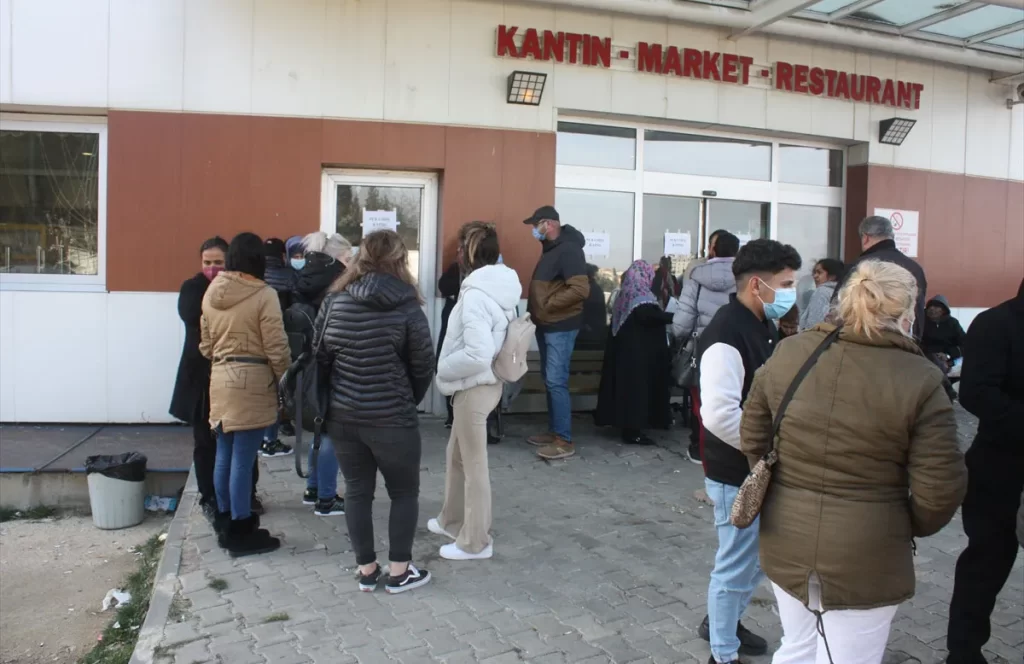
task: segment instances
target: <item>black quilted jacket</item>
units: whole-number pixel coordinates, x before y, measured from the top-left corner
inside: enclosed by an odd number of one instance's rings
[[[323,334],[318,353],[318,361],[329,372],[331,387],[328,425],[348,425],[382,427],[413,427],[418,425],[417,404],[425,397],[433,378],[435,361],[428,322],[419,304],[415,288],[390,275],[372,272],[351,284],[342,292],[328,296],[322,305],[315,325],[318,339]]]

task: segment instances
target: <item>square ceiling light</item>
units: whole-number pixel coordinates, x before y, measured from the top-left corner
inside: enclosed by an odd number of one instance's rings
[[[916,123],[916,119],[900,118],[890,118],[880,122],[879,142],[883,144],[895,145],[898,146],[902,144],[913,127]]]
[[[508,78],[507,103],[515,104],[539,106],[546,82],[547,74],[543,73],[520,71],[513,71]]]

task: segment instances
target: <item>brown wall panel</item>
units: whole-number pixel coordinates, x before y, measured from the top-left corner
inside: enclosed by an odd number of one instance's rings
[[[963,201],[965,181],[963,177],[951,174],[928,173],[925,206],[921,211],[921,232],[919,238],[919,261],[925,270],[928,279],[930,296],[943,294],[952,301],[963,302],[962,286],[964,282],[962,272],[964,258],[959,239],[951,242],[950,238],[960,238],[963,227]]]
[[[326,166],[402,170],[428,170],[440,174],[439,243],[446,248],[445,260],[453,259],[455,234],[461,224],[474,219],[492,219],[498,222],[506,261],[528,281],[538,248],[521,222],[534,208],[554,201],[555,134],[409,124],[224,115],[112,112],[109,119],[108,238],[108,286],[109,290],[176,291],[184,279],[198,271],[198,246],[213,234],[228,238],[243,230],[282,238],[319,229],[321,169]],[[155,257],[143,247],[158,245]]]
[[[186,264],[186,254],[179,241],[181,217],[181,178],[182,116],[175,115],[162,122],[160,132],[154,132],[152,120],[145,114],[112,111],[108,118],[107,282],[109,290],[139,291],[166,290],[167,275],[173,273],[178,277],[182,265]]]
[[[963,261],[961,296],[966,303],[992,299],[988,304],[995,304],[1000,300],[993,291],[1002,291],[1001,279],[1004,275],[1005,262],[1003,253],[992,249],[1002,247],[1006,241],[1006,208],[1009,182],[979,178],[970,178],[965,183],[963,200],[964,222],[961,246]]]
[[[1020,287],[1021,280],[1024,279],[1024,183],[1018,182],[1009,182],[1007,201],[1005,257],[1008,280],[1000,286],[999,298],[1005,300],[1015,296]]]
[[[845,251],[844,258],[846,262],[852,262],[860,253],[860,244],[858,232],[858,227],[861,220],[867,216],[868,166],[864,165],[847,167],[846,182],[845,241]]]

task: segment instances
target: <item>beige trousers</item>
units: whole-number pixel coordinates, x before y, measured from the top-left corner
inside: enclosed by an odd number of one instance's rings
[[[502,384],[481,385],[455,394],[453,398],[454,420],[446,455],[447,466],[444,504],[437,520],[444,530],[456,536],[457,547],[468,553],[480,553],[491,541],[489,533],[492,520],[491,493],[487,455],[487,416],[499,403],[502,393]]]

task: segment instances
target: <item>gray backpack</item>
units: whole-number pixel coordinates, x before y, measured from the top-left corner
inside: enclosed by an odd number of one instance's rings
[[[529,313],[510,321],[503,344],[493,362],[492,368],[496,377],[505,383],[514,383],[520,380],[527,372],[527,354],[529,350],[531,341],[535,334],[536,327],[532,321]]]

